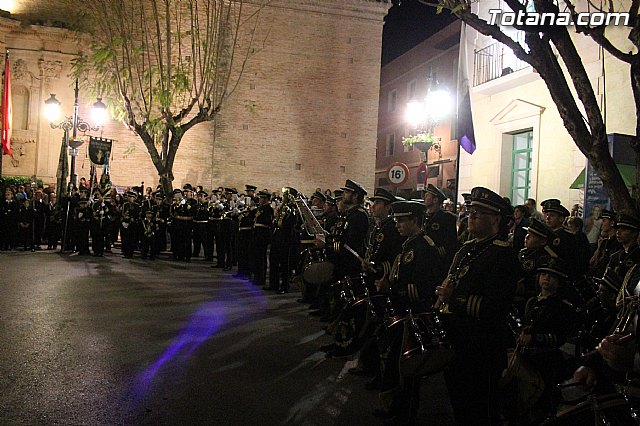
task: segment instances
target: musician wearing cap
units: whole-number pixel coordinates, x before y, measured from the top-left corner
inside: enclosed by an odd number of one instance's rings
[[[92,211],[89,201],[89,191],[85,189],[80,191],[80,198],[78,206],[74,209],[75,229],[75,245],[79,255],[90,255],[89,246],[89,236]]]
[[[193,199],[193,190],[191,185],[187,184],[183,186],[182,196],[174,207],[173,211],[172,226],[173,230],[172,237],[172,247],[174,250],[174,259],[181,261],[190,261],[192,253],[192,225],[193,219],[197,206],[197,201]]]
[[[456,224],[457,220],[456,216],[450,212],[442,209],[442,203],[447,197],[440,189],[429,183],[423,196],[423,200],[426,207],[426,215],[424,225],[425,232],[429,237],[433,239],[438,247],[444,254],[448,267],[455,253],[459,248]]]
[[[623,248],[612,254],[606,269],[613,269],[617,276],[624,277],[629,269],[640,261],[640,247],[638,244],[638,239],[640,232],[640,220],[635,215],[628,213],[620,213],[617,217],[615,226],[616,238]]]
[[[222,213],[219,230],[219,241],[217,245],[218,261],[218,265],[226,271],[230,270],[232,268],[234,259],[233,252],[235,244],[234,241],[235,237],[233,220],[231,216],[236,212],[236,204],[233,197],[238,192],[232,188],[225,188],[224,195],[221,201],[222,209]]]
[[[274,220],[274,226],[273,233],[271,237],[271,246],[269,256],[269,289],[278,292],[278,294],[286,294],[289,290],[289,284],[290,274],[293,264],[292,259],[296,236],[295,229],[298,218],[294,202],[294,198],[298,196],[298,191],[291,187],[284,187],[282,190],[283,203],[278,209],[277,214]]]
[[[456,253],[447,278],[442,286],[437,287],[436,292],[439,298],[435,306],[445,313],[448,335],[456,355],[445,371],[445,376],[455,418],[458,425],[481,424],[498,424],[498,381],[506,364],[506,350],[510,336],[507,324],[507,317],[513,300],[517,281],[520,277],[520,268],[516,254],[506,241],[508,230],[508,219],[512,213],[512,208],[501,196],[486,188],[477,187],[472,190],[472,203],[468,219],[469,231],[476,237],[467,243]]]
[[[245,185],[246,189],[246,195],[244,199],[244,205],[238,216],[239,225],[238,236],[238,270],[234,277],[242,279],[250,279],[252,272],[251,264],[252,260],[250,254],[251,247],[253,226],[255,218],[256,209],[256,205],[253,197],[256,187],[252,185]]]
[[[271,230],[274,214],[273,208],[270,205],[270,193],[266,190],[258,192],[259,202],[255,215],[253,227],[253,242],[252,246],[253,254],[253,264],[254,284],[261,286],[265,289],[269,289],[266,286],[267,250],[270,240],[271,234]]]
[[[91,222],[91,234],[93,254],[98,257],[104,255],[105,243],[109,238],[111,224],[109,217],[111,214],[112,205],[104,200],[103,193],[99,188],[94,191],[94,200],[91,206],[92,211]]]
[[[554,396],[555,384],[560,381],[564,363],[563,356],[559,349],[573,332],[576,325],[576,313],[573,305],[564,298],[568,277],[565,270],[563,261],[557,258],[549,257],[545,262],[541,263],[537,269],[537,280],[540,290],[538,295],[529,299],[526,304],[522,331],[517,339],[517,347],[518,355],[528,361],[534,372],[531,376],[535,378],[540,377],[543,384],[543,389],[528,396],[528,401],[521,401],[529,409],[527,423],[538,424],[555,412],[554,405]],[[511,417],[514,422],[518,424],[517,417],[526,413],[513,412]],[[530,383],[522,383],[519,391],[524,393]],[[530,376],[524,380],[531,380]]]
[[[122,220],[120,233],[121,235],[122,253],[125,258],[132,258],[137,244],[137,227],[139,222],[140,212],[140,208],[136,202],[137,193],[130,190],[127,194],[127,200],[122,207]]]
[[[361,265],[360,260],[344,247],[348,246],[362,257],[364,255],[366,239],[369,223],[368,215],[366,211],[363,207],[364,199],[367,193],[363,186],[357,182],[347,178],[343,192],[342,200],[343,210],[341,216],[336,224],[335,230],[328,248],[335,266],[334,277],[340,279],[345,276],[358,274],[361,270]]]
[[[554,231],[555,237],[552,241],[552,247],[557,256],[565,261],[568,274],[574,280],[586,271],[588,264],[581,265],[578,256],[577,244],[574,235],[564,228],[564,222],[566,218],[570,216],[570,212],[564,207],[558,199],[550,199],[542,202],[542,211],[544,215],[546,224]]]
[[[154,216],[154,220],[157,230],[154,240],[154,244],[151,250],[152,255],[156,257],[166,249],[166,239],[167,225],[170,213],[170,206],[165,203],[165,198],[162,191],[157,191],[152,194],[154,198],[155,204],[152,208]]]
[[[544,223],[532,217],[528,227],[523,227],[526,232],[524,243],[524,247],[518,254],[518,259],[523,271],[523,276],[518,282],[514,304],[518,310],[518,313],[521,314],[526,303],[531,297],[535,297],[538,292],[537,279],[537,272],[539,267],[543,264],[548,262],[550,258],[556,258],[558,257],[551,247],[551,243],[555,237],[554,232]]]
[[[206,199],[208,196],[207,191],[201,190],[196,193],[197,203],[195,207],[195,211],[193,219],[193,257],[199,257],[201,247],[203,248],[205,260],[213,261],[213,249],[211,242],[207,236],[207,227],[209,215],[208,207],[208,202]]]
[[[603,209],[600,216],[601,221],[600,236],[596,250],[590,260],[590,274],[595,277],[599,277],[603,276],[607,265],[613,253],[614,253],[622,248],[616,237],[616,231],[614,227],[615,223],[615,213],[607,209]]]
[[[406,239],[402,245],[401,252],[396,256],[389,274],[390,287],[381,291],[389,292],[395,313],[406,315],[410,309],[413,315],[425,311],[434,301],[433,293],[438,283],[442,281],[446,272],[442,255],[435,243],[423,230],[422,226],[425,210],[424,203],[412,201],[397,201],[392,204],[393,217],[398,234]],[[399,362],[402,350],[403,327],[399,325],[388,328],[388,338],[389,344],[387,352],[380,354],[385,363],[382,376],[381,400],[389,402],[386,417],[395,418],[400,424],[413,424],[418,410],[420,377],[400,377]]]

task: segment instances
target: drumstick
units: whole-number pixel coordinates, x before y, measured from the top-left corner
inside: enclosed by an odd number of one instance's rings
[[[374,272],[376,272],[375,268],[369,263],[364,260],[356,251],[347,244],[344,244],[343,247],[353,255],[364,265],[370,270]]]

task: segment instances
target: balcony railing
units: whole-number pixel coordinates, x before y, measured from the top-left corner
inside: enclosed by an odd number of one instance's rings
[[[501,43],[497,42],[475,52],[474,65],[474,87],[525,68],[530,65],[517,58],[510,49]]]

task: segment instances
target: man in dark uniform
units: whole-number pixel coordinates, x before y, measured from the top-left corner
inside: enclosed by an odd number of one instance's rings
[[[137,227],[139,222],[140,212],[140,208],[135,201],[137,195],[134,191],[127,192],[127,200],[122,207],[122,214],[121,235],[122,253],[125,258],[132,258],[137,242]]]
[[[446,271],[442,256],[434,241],[424,232],[422,226],[425,210],[424,203],[412,201],[396,201],[392,206],[395,225],[399,235],[407,239],[402,245],[401,253],[396,256],[389,274],[389,288],[381,288],[381,292],[389,293],[396,313],[406,314],[410,311],[412,315],[425,311],[433,302],[435,288],[444,278]],[[418,410],[420,377],[411,375],[401,376],[399,367],[401,355],[403,351],[403,328],[401,323],[387,329],[388,350],[383,354],[384,368],[380,398],[389,405],[389,410],[384,415],[391,418],[398,424],[414,424]]]
[[[578,254],[576,241],[574,235],[564,228],[564,221],[566,217],[570,216],[570,212],[564,207],[558,199],[550,199],[542,202],[542,210],[545,217],[546,224],[554,231],[555,237],[552,242],[552,247],[559,257],[565,262],[568,274],[573,281],[586,272],[588,265],[581,265],[577,255]]]
[[[91,223],[91,233],[93,256],[100,257],[104,255],[105,243],[105,238],[108,238],[110,225],[109,217],[112,206],[104,201],[102,192],[98,187],[94,191],[94,200],[91,206],[92,210]]]
[[[554,232],[545,223],[541,222],[534,218],[531,218],[531,223],[524,229],[528,232],[525,237],[524,247],[518,254],[519,261],[523,270],[523,277],[519,280],[516,292],[514,305],[517,309],[518,316],[521,320],[526,302],[532,297],[535,297],[538,293],[538,289],[536,281],[538,268],[543,264],[547,263],[549,259],[558,257],[550,245],[555,237]]]
[[[33,231],[34,239],[34,246],[36,250],[41,250],[40,244],[41,245],[45,230],[46,220],[46,214],[47,206],[43,198],[43,191],[39,189],[34,192],[33,204],[34,216],[34,227]]]
[[[174,209],[174,216],[172,220],[172,225],[174,229],[176,241],[172,241],[172,246],[175,242],[175,259],[190,262],[192,251],[192,221],[197,208],[197,202],[192,197],[193,191],[190,184],[184,185],[182,193],[185,198],[182,198]]]
[[[259,203],[255,215],[253,230],[253,243],[252,247],[253,251],[254,267],[254,284],[262,286],[266,291],[270,288],[265,286],[266,282],[267,256],[267,249],[269,244],[274,213],[273,209],[269,203],[271,194],[268,191],[264,190],[258,193],[259,199]]]
[[[74,212],[75,212],[74,217],[76,221],[76,247],[79,255],[90,255],[89,246],[89,236],[92,213],[91,207],[89,201],[89,190],[82,190],[80,193],[80,201]]]
[[[239,225],[238,234],[238,272],[233,276],[242,279],[251,279],[251,274],[253,269],[251,265],[252,260],[251,255],[251,247],[253,226],[256,212],[256,207],[251,194],[255,191],[255,187],[250,185],[246,185],[246,194],[244,204],[238,216]]]
[[[443,253],[446,260],[446,268],[450,265],[452,259],[459,246],[458,241],[456,224],[457,220],[455,215],[441,208],[442,203],[446,199],[446,195],[438,188],[431,184],[429,184],[423,196],[423,200],[426,208],[426,216],[424,224],[425,233],[432,239]]]
[[[361,270],[361,263],[345,246],[349,247],[361,256],[365,254],[366,237],[369,224],[369,219],[366,211],[363,206],[364,198],[367,193],[363,186],[348,178],[343,189],[342,203],[345,209],[341,212],[341,217],[336,224],[335,231],[331,239],[331,243],[328,248],[331,257],[335,265],[334,274],[334,278],[340,279],[346,276],[359,274]]]
[[[297,190],[290,187],[284,187],[282,193],[283,201],[277,212],[274,222],[274,228],[271,240],[271,245],[269,257],[269,289],[278,292],[278,294],[284,294],[288,292],[291,267],[292,250],[294,245],[295,233],[295,228],[298,215],[294,203],[294,198],[298,196]]]
[[[161,190],[153,193],[155,204],[152,208],[154,215],[154,220],[157,230],[153,243],[153,247],[151,249],[152,256],[156,257],[161,253],[166,250],[166,244],[167,240],[166,236],[167,230],[167,223],[169,219],[170,211],[170,206],[165,202],[165,198]]]
[[[600,218],[602,219],[601,230],[601,236],[598,243],[598,246],[590,261],[590,274],[595,277],[602,277],[605,271],[607,265],[610,259],[611,255],[622,248],[615,235],[615,213],[609,210],[604,209],[601,214]]]
[[[210,266],[213,268],[223,268],[221,253],[222,241],[220,232],[222,217],[224,206],[219,198],[222,194],[217,189],[212,191],[211,199],[208,206],[208,213],[209,215],[207,228],[208,238],[211,242],[212,254],[215,250],[216,256],[216,263]]]
[[[233,265],[233,249],[234,245],[233,241],[235,237],[234,230],[234,225],[232,216],[236,210],[235,201],[233,200],[233,196],[236,191],[231,188],[225,188],[224,196],[221,202],[223,208],[221,214],[221,218],[219,232],[219,244],[217,245],[218,255],[218,265],[226,271],[230,270]]]
[[[47,249],[50,250],[55,250],[60,239],[62,228],[62,214],[61,207],[57,201],[57,197],[55,193],[52,192],[49,196],[49,200],[46,211],[46,231],[48,244]]]
[[[193,219],[193,250],[192,257],[199,257],[201,245],[203,247],[206,260],[211,259],[212,261],[212,256],[210,243],[207,237],[207,227],[209,215],[208,208],[208,203],[205,198],[209,196],[205,191],[198,191],[196,195],[197,197],[197,201],[196,210]]]
[[[445,377],[456,422],[460,425],[483,424],[499,424],[499,410],[498,381],[506,364],[506,351],[510,335],[507,325],[507,318],[514,296],[517,281],[520,277],[520,269],[516,254],[506,241],[508,233],[508,218],[512,213],[512,207],[500,196],[487,188],[477,187],[472,190],[472,205],[468,218],[469,231],[476,237],[467,243],[456,253],[447,278],[442,286],[437,287],[436,292],[439,298],[436,305],[442,312],[447,313],[446,320],[448,336],[455,351],[454,358],[445,371]]]

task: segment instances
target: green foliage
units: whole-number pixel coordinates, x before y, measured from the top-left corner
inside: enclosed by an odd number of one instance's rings
[[[436,139],[434,135],[425,133],[419,133],[419,134],[407,137],[403,137],[402,141],[403,145],[410,146],[416,143],[427,143],[432,144],[436,142]]]
[[[0,187],[7,187],[13,185],[15,186],[27,183],[31,183],[31,178],[26,176],[2,176],[0,179]],[[37,179],[37,186],[43,186],[44,184],[42,179]]]

